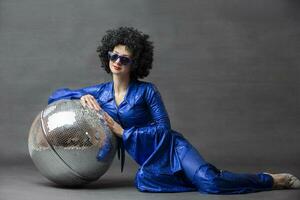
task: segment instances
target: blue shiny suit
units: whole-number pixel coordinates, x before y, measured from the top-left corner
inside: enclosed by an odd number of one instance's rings
[[[67,88],[61,88],[55,91],[48,99],[49,104],[60,99],[78,99],[82,96],[88,94],[93,95],[103,110],[107,112],[112,118],[122,126],[124,130],[123,135],[120,139],[122,146],[134,160],[138,163],[140,167],[136,174],[135,181],[136,186],[139,191],[148,192],[180,192],[197,190],[202,193],[225,194],[231,194],[255,192],[265,190],[270,190],[274,181],[270,175],[263,173],[251,174],[239,173],[234,173],[224,170],[220,170],[211,164],[205,161],[196,149],[179,133],[171,129],[170,121],[161,96],[157,88],[153,83],[137,80],[132,80],[129,84],[124,99],[118,107],[115,102],[113,82],[107,82],[75,90],[71,90]]]

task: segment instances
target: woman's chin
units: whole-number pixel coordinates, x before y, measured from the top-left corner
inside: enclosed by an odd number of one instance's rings
[[[121,72],[113,72],[112,70],[112,73],[113,75],[121,77],[126,76],[126,74]]]
[[[118,75],[122,75],[123,73],[119,71],[112,71],[112,74]]]

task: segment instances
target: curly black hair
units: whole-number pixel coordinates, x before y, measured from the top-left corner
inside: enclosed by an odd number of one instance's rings
[[[120,27],[116,29],[107,30],[101,41],[101,44],[97,48],[98,55],[101,61],[101,67],[104,68],[107,73],[112,73],[109,67],[109,63],[108,52],[113,50],[115,46],[120,45],[125,45],[131,53],[133,61],[131,64],[130,78],[133,79],[143,78],[148,76],[149,72],[152,67],[153,55],[153,42],[148,41],[149,35],[145,34],[138,30],[132,27]]]

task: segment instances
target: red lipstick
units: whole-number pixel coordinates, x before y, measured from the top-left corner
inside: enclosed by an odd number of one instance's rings
[[[120,67],[113,65],[114,69],[117,70],[121,70],[121,67]]]

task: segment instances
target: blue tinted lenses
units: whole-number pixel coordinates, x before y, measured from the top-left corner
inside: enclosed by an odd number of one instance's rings
[[[125,56],[121,56],[116,53],[109,51],[108,54],[110,60],[114,62],[118,60],[119,58],[119,62],[123,65],[127,65],[131,63],[132,61],[131,59]]]

